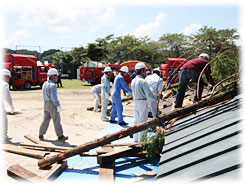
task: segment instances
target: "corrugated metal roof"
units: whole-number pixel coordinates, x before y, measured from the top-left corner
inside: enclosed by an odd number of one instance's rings
[[[200,111],[195,114],[178,121],[173,125],[171,130],[166,132],[165,145],[163,149],[159,165],[159,169],[157,177],[158,181],[163,181],[169,179],[176,179],[184,181],[190,181],[212,179],[223,179],[234,178],[238,179],[241,165],[241,141],[240,137],[241,133],[241,119],[242,121],[240,102],[241,104],[241,97],[240,95],[235,98],[227,102],[224,102],[215,107],[210,107]]]

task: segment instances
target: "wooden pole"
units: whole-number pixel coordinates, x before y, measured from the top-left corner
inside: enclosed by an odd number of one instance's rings
[[[154,119],[143,122],[137,125],[126,128],[112,134],[107,135],[103,137],[87,143],[81,145],[77,147],[52,156],[48,158],[46,158],[39,160],[38,165],[40,168],[44,168],[50,166],[55,163],[76,155],[77,155],[95,148],[98,147],[111,143],[111,142],[125,137],[144,130],[149,129],[147,128],[158,126],[162,124],[163,122],[171,120],[174,118],[179,117],[183,117],[196,112],[197,109],[207,106],[213,105],[226,100],[230,99],[234,97],[238,94],[238,90],[237,88],[233,88],[226,92],[218,94],[211,99],[209,100],[205,99],[201,101],[197,104],[194,104],[180,110],[178,110],[171,112],[170,113],[161,115],[161,116]]]

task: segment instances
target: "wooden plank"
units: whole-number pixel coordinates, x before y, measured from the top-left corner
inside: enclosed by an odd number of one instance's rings
[[[194,104],[184,108],[170,112],[166,114],[163,114],[156,118],[142,122],[137,125],[131,126],[127,128],[125,128],[117,132],[112,133],[105,136],[83,144],[77,147],[52,156],[48,158],[39,160],[38,165],[40,168],[44,168],[50,166],[55,163],[66,159],[72,157],[72,156],[81,154],[82,152],[86,152],[90,150],[110,143],[114,141],[142,131],[152,127],[161,126],[163,122],[166,122],[171,120],[177,117],[180,119],[190,115],[194,113],[199,109],[204,107],[213,105],[217,104],[226,100],[229,100],[233,98],[237,95],[238,95],[239,89],[235,88],[230,89],[222,93],[221,93],[214,96],[210,99],[204,99],[197,104]]]
[[[142,152],[135,153],[131,153],[125,154],[125,157],[145,157],[147,153],[146,151],[142,151]],[[100,155],[101,154],[95,153],[83,153],[79,156],[88,157],[96,157]]]
[[[35,138],[31,137],[33,136],[25,135],[24,137],[29,140],[35,144],[46,144],[40,141]]]
[[[138,182],[151,178],[155,177],[157,174],[155,171],[151,171],[147,173],[139,176],[137,177],[132,178],[126,181],[128,182],[126,183],[130,182]]]
[[[136,146],[144,144],[140,142],[135,142],[137,143],[133,142],[131,143],[123,143],[109,144],[104,145],[103,147],[114,147],[129,146]]]
[[[17,164],[10,166],[7,170],[7,174],[11,177],[17,180],[28,181],[33,181],[42,180],[44,179],[34,173],[24,168],[18,164]]]
[[[114,182],[114,161],[108,164],[101,164],[100,167],[99,174],[99,178],[98,178],[101,183],[101,181],[104,182],[102,181]],[[102,145],[102,150],[109,153],[110,152],[114,151],[115,150],[111,147],[103,147]]]
[[[68,167],[67,165],[67,161],[63,161],[62,163],[58,163],[54,164],[52,168],[50,170],[45,177],[45,179],[50,180],[54,180]]]
[[[4,150],[9,152],[23,155],[28,156],[39,158],[43,158],[50,153],[44,152],[33,150],[26,149],[21,147],[9,144],[5,144],[4,146]]]
[[[97,158],[97,163],[100,164],[106,164],[110,163],[115,160],[119,158],[121,158],[127,156],[127,155],[136,153],[141,151],[141,147],[139,146],[135,146],[137,147],[125,147],[121,149],[116,150],[111,152],[109,152],[105,154],[99,155]]]
[[[39,148],[51,150],[61,151],[65,151],[71,149],[71,148],[59,146],[47,145],[38,144],[34,144],[20,143],[20,145],[26,147]]]

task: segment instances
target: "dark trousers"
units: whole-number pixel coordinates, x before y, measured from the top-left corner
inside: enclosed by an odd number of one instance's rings
[[[192,69],[183,69],[182,71],[181,69],[179,83],[177,94],[176,97],[175,108],[183,107],[182,106],[182,105],[185,94],[186,89],[188,84],[191,78],[197,85],[200,73]],[[202,93],[204,88],[204,82],[202,78],[202,76],[199,83],[199,91],[198,93],[199,99],[200,101],[202,97]],[[194,101],[197,101],[197,90],[196,88],[196,93],[194,99]]]

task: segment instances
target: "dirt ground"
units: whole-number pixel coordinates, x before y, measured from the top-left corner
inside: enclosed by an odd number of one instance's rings
[[[53,122],[51,121],[46,135],[44,136],[46,144],[71,147],[80,145],[89,141],[93,140],[96,135],[105,127],[110,123],[106,122],[100,120],[101,113],[97,113],[92,111],[88,111],[85,109],[89,106],[93,106],[93,95],[91,94],[89,89],[83,90],[58,90],[58,97],[62,107],[61,118],[64,134],[70,138],[65,142],[58,142],[54,129]],[[13,102],[15,108],[21,109],[21,113],[14,115],[8,115],[8,136],[12,137],[11,144],[19,145],[20,142],[28,143],[32,143],[23,136],[25,135],[29,135],[37,139],[40,125],[43,117],[43,102],[41,89],[32,89],[34,90],[22,91],[11,91]],[[2,151],[3,159],[3,177],[8,181],[14,181],[12,178],[8,177],[6,171],[9,166],[15,164],[20,164],[20,165],[42,177],[44,177],[48,174],[46,170],[40,170],[37,165],[38,159]],[[128,116],[133,116],[133,103],[124,102],[123,104],[124,110],[123,115]],[[167,107],[163,111],[163,104],[159,104],[159,108],[162,112],[171,110],[172,101],[174,100],[174,97],[170,97],[165,103]],[[5,107],[9,107],[6,103]]]

